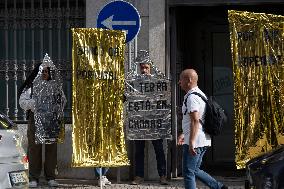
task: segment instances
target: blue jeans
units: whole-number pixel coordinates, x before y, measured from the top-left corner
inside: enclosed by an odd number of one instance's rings
[[[135,140],[135,176],[144,177],[144,154],[145,140]],[[166,163],[164,151],[163,146],[163,140],[161,139],[157,139],[159,140],[152,140],[152,142],[155,152],[156,156],[157,166],[159,176],[166,176]]]
[[[100,167],[94,169],[94,170],[96,177],[100,177],[100,169],[102,173],[102,176],[105,176],[109,169],[110,168],[106,167],[98,168]]]
[[[194,156],[190,154],[189,149],[189,145],[184,144],[183,147],[183,173],[184,179],[185,189],[195,189],[196,187],[196,182],[195,178],[197,177],[200,181],[206,185],[211,189],[220,189],[223,185],[222,183],[218,182],[212,177],[207,173],[200,169],[201,163],[202,163],[202,159],[207,149],[207,147],[202,147],[196,148],[197,155]]]

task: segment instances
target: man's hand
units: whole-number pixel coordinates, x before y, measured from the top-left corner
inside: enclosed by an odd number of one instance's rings
[[[194,145],[189,145],[189,153],[193,156],[197,155],[197,154],[193,146]]]
[[[177,143],[178,142],[177,144],[179,145],[183,145],[184,143],[184,134],[180,134],[178,137]]]

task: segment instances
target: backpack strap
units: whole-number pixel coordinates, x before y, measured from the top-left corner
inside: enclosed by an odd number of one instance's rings
[[[200,93],[196,92],[193,92],[188,95],[187,96],[185,100],[184,99],[184,104],[186,108],[185,112],[184,113],[185,116],[188,110],[187,107],[187,103],[188,97],[192,94],[199,96],[206,104],[208,103],[207,99],[202,95]],[[202,126],[204,124],[201,120],[200,118],[199,121],[201,124]]]
[[[204,96],[197,92],[193,92],[189,94],[194,94],[200,97],[201,97],[201,98],[207,105],[207,100]]]
[[[190,94],[193,94],[191,93],[187,95],[185,101],[184,99],[184,104],[186,108],[185,112],[183,113],[185,116],[188,110],[187,107],[187,101]]]
[[[184,99],[184,104],[186,108],[186,112],[185,110],[184,114],[185,116],[188,110],[187,109],[187,103],[188,97],[192,94],[199,96],[207,105],[207,100],[204,96],[197,92],[193,92],[188,95],[187,96],[185,100]]]

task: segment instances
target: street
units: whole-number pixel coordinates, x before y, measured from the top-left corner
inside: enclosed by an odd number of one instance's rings
[[[131,182],[123,181],[119,184],[112,180],[111,180],[113,184],[112,185],[103,187],[104,188],[108,188],[135,189],[139,189],[145,188],[150,189],[169,188],[167,189],[174,188],[176,189],[183,188],[183,178],[179,177],[180,178],[173,178],[173,179],[169,181],[169,185],[165,186],[164,184],[163,186],[158,183],[158,181],[145,181],[143,184],[139,185],[132,185],[128,184]],[[57,179],[57,180],[60,184],[61,185],[57,188],[75,188],[80,189],[82,188],[87,189],[96,188],[100,188],[97,184],[97,180],[86,180],[64,179]],[[245,177],[214,177],[225,184],[230,188],[228,189],[244,189],[244,183]],[[38,188],[45,189],[49,188],[44,180],[41,180]],[[198,181],[197,184],[197,188],[200,189],[208,189],[208,188]]]

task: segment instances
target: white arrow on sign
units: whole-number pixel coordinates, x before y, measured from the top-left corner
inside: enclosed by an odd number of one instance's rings
[[[136,25],[136,21],[113,21],[113,16],[115,15],[113,15],[109,17],[100,23],[109,29],[111,29],[112,30],[114,25],[124,25],[122,26]]]

